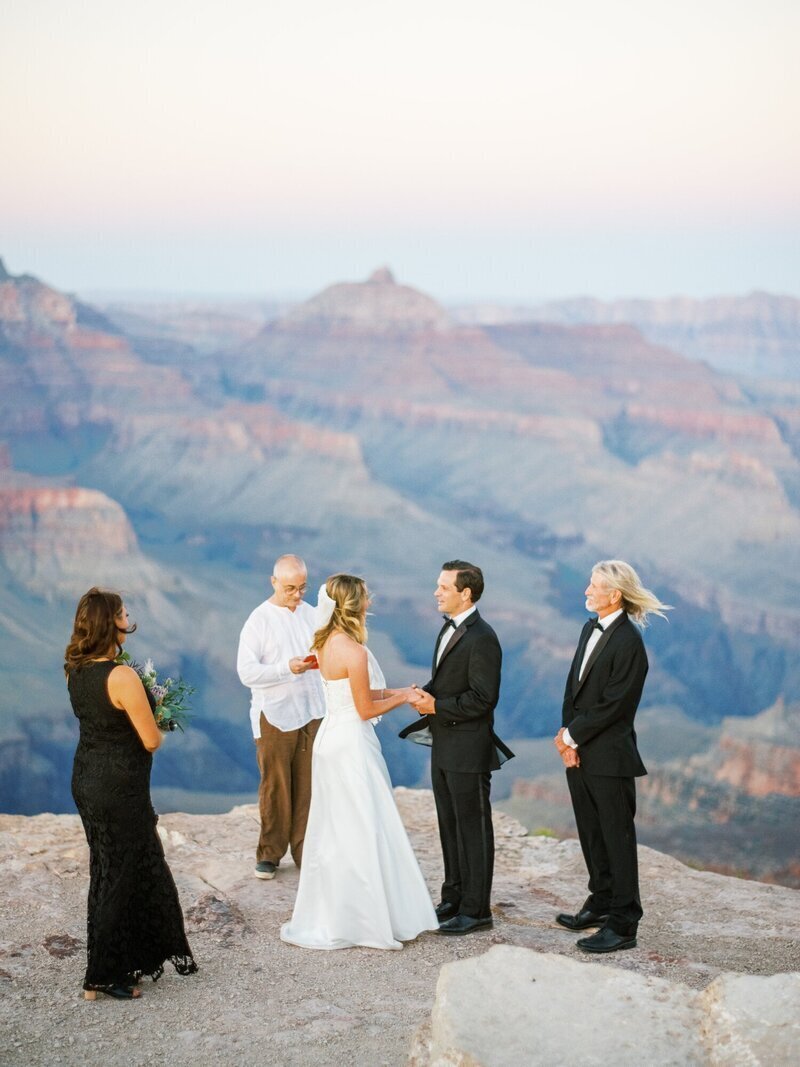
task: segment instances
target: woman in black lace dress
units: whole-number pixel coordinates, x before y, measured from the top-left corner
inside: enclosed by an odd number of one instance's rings
[[[95,999],[97,991],[122,1000],[140,996],[136,983],[144,975],[160,978],[166,959],[183,975],[197,970],[187,941],[177,891],[158,836],[149,788],[152,753],[162,741],[142,681],[131,667],[113,662],[131,631],[122,598],[116,593],[93,588],[81,598],[76,613],[73,633],[64,658],[71,704],[80,724],[80,737],[73,764],[72,793],[86,833],[90,854],[87,936],[88,964],[83,988],[87,999]]]

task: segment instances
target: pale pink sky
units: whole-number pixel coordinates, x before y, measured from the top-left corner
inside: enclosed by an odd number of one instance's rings
[[[13,272],[32,271],[65,288],[300,294],[389,260],[403,278],[444,298],[489,296],[522,299],[590,292],[600,296],[695,294],[765,288],[800,293],[800,80],[797,57],[800,5],[783,0],[565,1],[375,0],[259,0],[141,0],[135,6],[100,0],[3,0],[0,21],[0,252]]]

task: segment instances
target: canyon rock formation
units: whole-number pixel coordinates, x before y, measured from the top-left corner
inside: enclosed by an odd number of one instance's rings
[[[430,587],[444,559],[478,559],[488,578],[482,607],[504,646],[504,675],[496,722],[501,736],[522,742],[551,737],[557,728],[564,678],[584,616],[583,588],[597,558],[628,557],[674,612],[646,633],[651,666],[642,710],[674,707],[693,728],[746,720],[800,691],[798,542],[800,538],[800,394],[790,381],[727,375],[648,334],[644,320],[559,318],[485,326],[467,323],[383,267],[364,281],[338,282],[293,308],[249,301],[238,308],[157,305],[95,308],[36,279],[0,270],[0,634],[0,806],[10,811],[70,810],[68,771],[76,730],[63,685],[61,659],[77,597],[96,582],[122,587],[139,626],[131,653],[194,684],[192,730],[157,762],[155,786],[167,803],[196,810],[225,810],[254,788],[256,774],[247,724],[247,694],[234,673],[236,639],[243,620],[268,591],[272,562],[287,549],[308,558],[312,588],[337,569],[363,573],[377,595],[369,636],[393,683],[426,682],[438,622]],[[687,810],[694,840],[680,854],[695,859],[704,836],[710,848],[698,859],[735,871],[747,843],[724,813],[768,810],[766,841],[776,839],[797,798],[769,792],[769,761],[792,783],[794,758],[784,740],[738,738],[726,725],[727,748],[695,778],[653,762],[653,827]],[[425,756],[395,736],[409,713],[397,711],[383,743],[396,782],[426,784]],[[790,309],[780,306],[769,329],[794,337]],[[525,773],[521,757],[499,775],[498,788]],[[542,802],[534,824],[551,825]],[[784,864],[753,870],[766,878]]]

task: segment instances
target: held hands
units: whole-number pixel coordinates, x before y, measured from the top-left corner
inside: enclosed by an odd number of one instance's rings
[[[554,743],[566,768],[580,767],[580,759],[577,750],[566,744],[563,740],[564,727],[562,727],[554,739]]]
[[[411,695],[408,701],[420,715],[435,715],[435,698],[416,685],[410,688]]]
[[[393,697],[402,697],[402,703],[409,704],[413,704],[413,702],[416,698],[416,691],[414,686],[408,686],[390,690],[386,690],[387,695],[391,695]]]

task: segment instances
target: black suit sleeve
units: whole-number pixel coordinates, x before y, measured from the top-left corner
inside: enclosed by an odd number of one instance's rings
[[[577,715],[568,725],[570,735],[579,747],[588,742],[625,716],[634,713],[638,705],[648,668],[647,656],[643,644],[638,640],[616,654],[609,677],[603,688],[600,699],[588,710]]]
[[[436,715],[442,723],[453,722],[458,723],[488,717],[493,711],[499,698],[502,657],[502,651],[495,636],[491,634],[473,642],[470,651],[467,673],[467,688],[458,695],[435,697]]]

